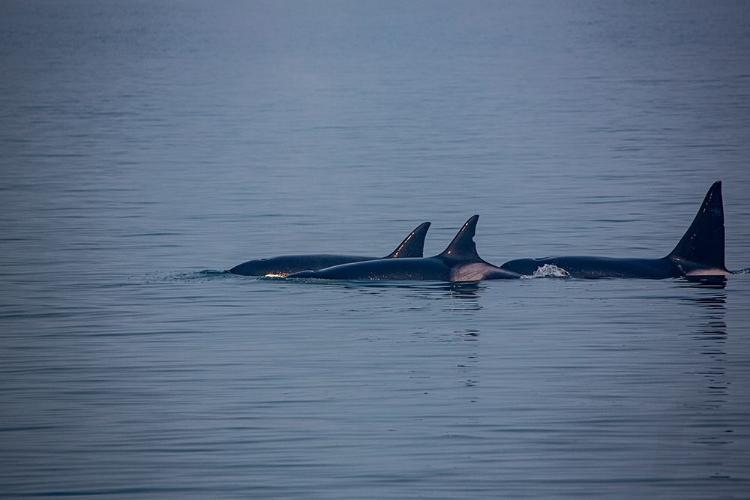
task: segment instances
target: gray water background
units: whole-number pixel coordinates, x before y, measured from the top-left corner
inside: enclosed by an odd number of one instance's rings
[[[288,253],[323,252],[386,255],[417,223],[432,221],[425,254],[438,254],[470,215],[481,214],[476,240],[480,254],[491,262],[559,254],[661,257],[679,241],[712,181],[724,180],[728,268],[750,267],[750,5],[746,2],[389,2],[29,1],[0,3],[0,497],[177,498],[749,498],[750,486],[750,274],[731,275],[723,289],[684,281],[537,279],[453,287],[440,283],[310,284],[232,276],[219,272],[245,260]]]

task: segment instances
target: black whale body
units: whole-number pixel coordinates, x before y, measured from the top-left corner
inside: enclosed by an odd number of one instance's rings
[[[511,260],[503,264],[501,268],[525,275],[532,275],[545,270],[545,266],[553,266],[563,271],[565,275],[577,278],[634,278],[657,279],[698,276],[725,276],[731,273],[725,268],[725,229],[721,181],[717,181],[709,189],[697,214],[692,223],[675,248],[665,257],[654,259],[630,258],[615,258],[588,256],[569,256]]]
[[[375,257],[331,254],[307,254],[305,255],[286,255],[263,259],[250,260],[231,268],[228,272],[235,274],[249,276],[267,276],[284,277],[300,271],[321,269],[345,263],[360,262],[379,258]],[[398,246],[393,252],[384,258],[393,259],[421,257],[423,252],[425,237],[430,226],[430,222],[424,222],[412,231]]]
[[[521,276],[517,273],[505,270],[488,263],[479,257],[473,239],[479,215],[475,215],[467,221],[448,246],[442,253],[432,257],[423,258],[382,259],[339,265],[315,271],[304,271],[290,275],[289,278],[305,278],[343,280],[427,280],[457,282],[472,282],[491,279],[516,279]]]

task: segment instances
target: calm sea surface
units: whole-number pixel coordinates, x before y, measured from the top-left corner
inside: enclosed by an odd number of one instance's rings
[[[747,2],[524,2],[258,2],[10,0],[0,8],[0,497],[372,499],[461,498],[642,498],[737,499],[750,497],[750,274],[733,275],[722,287],[684,281],[535,279],[459,286],[437,283],[313,284],[227,275],[222,271],[251,258],[315,251],[385,256],[415,225],[432,220],[425,254],[438,254],[470,215],[481,214],[476,240],[480,254],[490,262],[558,254],[659,257],[668,253],[686,230],[712,181],[724,180],[728,268],[750,267],[750,6]]]

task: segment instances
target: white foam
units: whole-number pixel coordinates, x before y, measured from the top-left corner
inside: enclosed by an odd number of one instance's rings
[[[553,277],[570,277],[570,274],[564,269],[554,265],[550,264],[545,264],[536,269],[532,275],[528,278]]]

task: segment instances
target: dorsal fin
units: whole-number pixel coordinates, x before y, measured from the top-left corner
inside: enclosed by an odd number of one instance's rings
[[[466,260],[481,260],[477,253],[475,243],[473,240],[479,215],[474,215],[466,222],[448,246],[438,257]]]
[[[423,257],[424,244],[426,235],[431,223],[429,222],[424,222],[412,231],[397,247],[392,253],[384,258],[398,258],[415,257],[419,258]]]
[[[716,181],[708,191],[699,210],[692,223],[675,248],[667,257],[675,261],[687,261],[698,265],[702,268],[707,268],[725,270],[725,234],[723,204],[721,185],[721,181]]]

